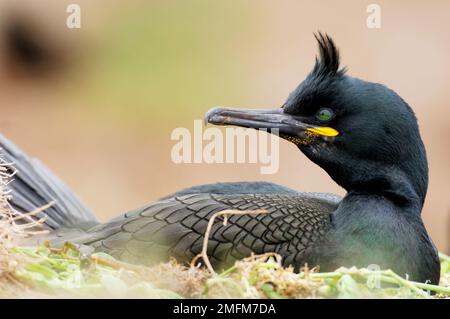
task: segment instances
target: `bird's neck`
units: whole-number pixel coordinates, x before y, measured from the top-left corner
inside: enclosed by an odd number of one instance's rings
[[[371,162],[360,163],[354,162],[350,165],[328,171],[333,179],[347,190],[347,194],[340,203],[332,215],[333,228],[328,237],[327,251],[320,255],[324,262],[331,269],[344,265],[366,267],[370,264],[377,264],[383,269],[391,268],[397,273],[403,275],[408,273],[413,280],[424,282],[431,279],[433,283],[439,282],[439,263],[435,248],[422,222],[421,213],[427,189],[428,177],[426,161],[421,161],[419,166],[413,161],[394,167]]]
[[[331,269],[344,265],[349,266],[366,267],[372,264],[376,264],[382,269],[389,268],[402,275],[409,274],[413,280],[422,281],[432,279],[436,283],[439,276],[437,257],[434,247],[423,224],[420,214],[421,206],[410,204],[406,205],[397,203],[390,195],[378,194],[359,190],[349,192],[340,203],[336,210],[332,215],[333,230],[327,238],[330,244],[326,247],[328,251],[323,254],[325,260],[331,263]],[[337,262],[333,256],[338,256]],[[332,256],[331,260],[326,256]]]
[[[352,190],[343,198],[334,214],[333,218],[337,226],[350,225],[365,225],[374,230],[379,231],[380,228],[389,227],[392,220],[401,221],[401,223],[412,223],[421,222],[421,212],[422,206],[418,201],[414,202],[407,202],[397,194],[377,192],[373,192],[357,190]]]
[[[351,185],[347,189],[347,196],[351,198],[357,198],[369,196],[375,200],[382,201],[388,201],[405,213],[420,215],[425,199],[425,193],[418,191],[413,182],[407,175],[398,170],[392,169],[380,169],[374,171],[369,174],[366,174],[365,178],[353,181]]]
[[[351,160],[341,164],[338,166],[333,163],[323,166],[333,180],[341,186],[347,191],[347,195],[353,198],[371,196],[375,199],[382,201],[386,200],[391,202],[402,211],[420,215],[424,202],[427,190],[428,180],[428,171],[426,165],[406,165],[406,162],[401,166],[386,165],[382,163],[366,161],[364,162]],[[416,170],[411,168],[416,166]]]

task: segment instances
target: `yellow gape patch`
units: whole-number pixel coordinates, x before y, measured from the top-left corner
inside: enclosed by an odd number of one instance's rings
[[[312,136],[308,136],[308,138],[304,138],[304,139],[297,137],[285,135],[280,135],[282,138],[287,140],[298,146],[299,145],[306,145],[310,144],[311,140],[315,139],[310,137]]]
[[[307,131],[311,132],[315,134],[324,136],[333,137],[339,135],[339,132],[336,130],[330,127],[315,127],[313,128],[307,128]]]

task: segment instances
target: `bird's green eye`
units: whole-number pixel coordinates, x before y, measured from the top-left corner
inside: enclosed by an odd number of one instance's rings
[[[316,119],[321,122],[325,123],[330,121],[334,116],[334,112],[331,109],[327,108],[322,108],[318,110],[316,114]]]

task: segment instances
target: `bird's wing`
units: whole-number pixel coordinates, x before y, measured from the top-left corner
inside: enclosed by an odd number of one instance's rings
[[[11,192],[11,198],[9,202],[13,208],[23,213],[29,213],[39,209],[52,202],[52,205],[37,215],[38,218],[45,217],[45,221],[44,226],[49,229],[57,229],[63,227],[81,227],[98,223],[95,217],[92,213],[70,190],[66,185],[53,174],[38,160],[27,155],[13,143],[4,136],[0,134],[0,156],[3,160],[12,164],[13,166],[9,168],[9,173],[16,171],[7,187]]]
[[[178,197],[186,195],[205,193],[218,194],[246,194],[259,193],[257,194],[266,193],[298,193],[297,191],[280,185],[268,182],[260,181],[252,181],[250,182],[246,181],[240,182],[220,182],[213,184],[206,184],[193,186],[184,189],[172,194],[166,196],[160,199],[168,199],[174,197]]]
[[[82,238],[79,243],[91,245],[98,251],[104,251],[122,260],[135,263],[150,264],[174,257],[180,262],[188,262],[201,251],[208,222],[213,214],[227,209],[244,210],[266,209],[267,214],[250,214],[230,216],[227,225],[223,225],[223,218],[219,217],[213,226],[208,241],[208,254],[213,265],[227,265],[235,260],[248,256],[253,252],[257,254],[268,252],[277,252],[283,256],[285,265],[302,263],[305,255],[314,242],[320,239],[330,226],[330,213],[336,208],[337,202],[327,197],[322,198],[317,194],[300,193],[294,194],[271,193],[230,195],[207,194],[203,193],[180,196],[160,201],[128,213],[107,223],[90,230],[88,235]]]

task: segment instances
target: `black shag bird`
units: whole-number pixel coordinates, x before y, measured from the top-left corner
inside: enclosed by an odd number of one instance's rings
[[[1,143],[6,159],[15,162],[18,172],[10,186],[12,190],[12,206],[22,211],[30,211],[56,199],[56,204],[46,210],[46,226],[51,229],[54,243],[68,240],[93,247],[97,251],[104,251],[122,260],[145,264],[150,264],[173,257],[187,263],[200,252],[208,220],[214,213],[228,209],[246,210],[265,209],[269,214],[230,216],[227,226],[217,223],[213,226],[207,249],[213,265],[225,265],[254,253],[278,252],[283,258],[284,264],[299,267],[307,263],[311,266],[318,265],[326,272],[342,266],[366,267],[373,263],[416,281],[438,283],[440,268],[437,251],[424,226],[421,215],[428,184],[428,170],[425,150],[414,113],[407,103],[393,91],[382,85],[368,82],[346,75],[345,69],[340,68],[338,50],[330,37],[319,33],[317,37],[320,54],[311,73],[291,94],[282,107],[274,110],[237,110],[218,108],[209,111],[205,117],[208,122],[220,125],[233,125],[256,129],[265,128],[272,132],[277,129],[281,137],[292,142],[312,161],[324,169],[334,181],[347,191],[345,198],[324,194],[298,192],[275,184],[258,182],[224,183],[191,187],[102,224],[78,201],[70,191],[39,162],[30,159],[2,136]]]

